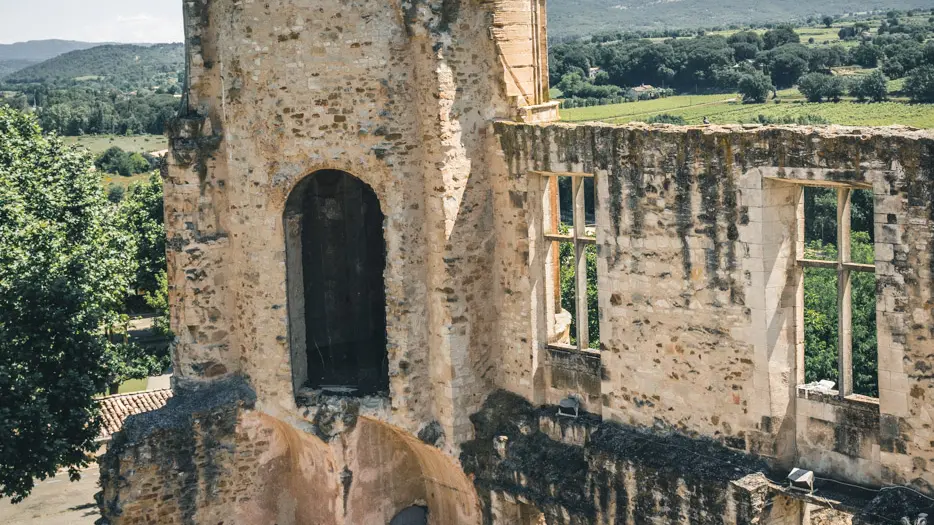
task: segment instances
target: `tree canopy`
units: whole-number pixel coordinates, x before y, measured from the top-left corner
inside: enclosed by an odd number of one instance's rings
[[[66,147],[58,138],[44,138],[34,118],[0,107],[0,494],[20,500],[31,492],[35,480],[55,475],[59,468],[68,468],[72,478],[89,463],[101,425],[94,396],[104,391],[111,378],[107,365],[115,346],[101,328],[115,322],[134,269],[132,239],[117,226],[116,210],[107,202],[99,178],[90,171],[90,157],[78,149]]]

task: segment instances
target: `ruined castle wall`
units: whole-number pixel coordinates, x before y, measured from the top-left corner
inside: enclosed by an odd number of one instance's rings
[[[99,500],[105,519],[112,524],[160,524],[231,523],[238,524],[277,523],[281,525],[388,523],[400,510],[415,505],[426,506],[436,523],[479,523],[479,506],[473,486],[450,457],[392,426],[367,418],[345,417],[341,439],[330,439],[322,430],[302,429],[254,410],[255,397],[245,384],[227,379],[201,391],[180,393],[163,409],[129,420],[102,462],[102,492]]]
[[[493,269],[493,173],[498,171],[490,121],[514,113],[517,100],[506,93],[509,81],[499,65],[499,40],[514,51],[532,43],[530,24],[521,39],[492,29],[513,27],[503,16],[531,20],[529,1],[477,3],[423,2],[385,6],[366,2],[279,0],[271,2],[188,2],[186,8],[190,89],[186,96],[187,113],[172,132],[173,153],[166,184],[173,324],[180,338],[176,359],[178,382],[204,381],[239,373],[249,378],[264,411],[287,420],[299,415],[294,403],[288,292],[295,285],[287,279],[283,214],[287,197],[300,180],[320,169],[342,169],[373,187],[385,215],[387,316],[392,407],[393,422],[414,433],[433,420],[441,423],[449,446],[470,436],[469,414],[476,410],[494,381],[501,352],[494,344],[496,281],[485,278]]]
[[[559,125],[525,126],[502,123],[496,127],[512,178],[501,199],[510,198],[499,246],[530,249],[497,253],[512,266],[525,260],[529,268],[526,274],[514,269],[508,273],[514,308],[513,338],[533,340],[532,349],[509,354],[501,386],[534,384],[532,399],[554,403],[570,393],[581,397],[590,411],[627,424],[713,438],[730,447],[763,456],[784,467],[799,465],[836,478],[872,485],[908,482],[928,491],[929,416],[922,403],[932,385],[922,359],[933,350],[927,320],[933,309],[930,275],[931,221],[930,182],[934,176],[928,160],[932,140],[920,133],[882,131],[864,132],[782,129],[694,129]],[[803,184],[842,183],[873,188],[876,211],[880,400],[850,399],[834,402],[797,387],[802,379],[801,274],[797,266],[798,206]],[[593,173],[597,180],[597,231],[601,342],[599,366],[589,366],[591,381],[567,381],[568,359],[543,350],[547,322],[542,264],[547,247],[540,235],[544,186],[540,176],[529,171]],[[533,303],[532,318],[521,319],[518,305]],[[573,374],[587,375],[588,367],[577,366]]]

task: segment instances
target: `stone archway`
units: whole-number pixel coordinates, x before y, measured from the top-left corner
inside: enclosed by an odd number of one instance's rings
[[[438,449],[423,443],[403,430],[373,419],[361,417],[341,437],[327,442],[286,422],[260,412],[249,412],[241,419],[239,431],[246,442],[265,444],[243,458],[231,483],[245,490],[238,497],[233,523],[277,523],[281,525],[349,525],[353,524],[424,525],[481,525],[481,510],[475,488],[456,462]]]
[[[320,170],[305,178],[294,188],[287,201],[285,215],[287,274],[293,385],[297,394],[303,388],[347,395],[389,394],[384,272],[386,265],[386,245],[383,233],[384,218],[378,197],[371,187],[348,173],[336,170]]]
[[[345,437],[347,466],[353,473],[353,481],[346,493],[347,512],[344,523],[364,523],[400,525],[411,522],[396,519],[415,519],[419,517],[416,507],[424,509],[428,525],[479,525],[481,521],[480,506],[475,487],[455,461],[440,450],[424,443],[405,431],[381,421],[360,417],[353,433]]]
[[[428,525],[428,508],[421,506],[412,506],[403,510],[394,517],[389,523],[389,525]]]

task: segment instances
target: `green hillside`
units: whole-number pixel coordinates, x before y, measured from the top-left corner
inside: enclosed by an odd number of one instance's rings
[[[73,51],[87,49],[105,44],[63,40],[36,40],[9,44],[0,44],[0,61],[13,60],[24,60],[36,63]]]
[[[765,2],[758,0],[548,0],[549,35],[558,40],[574,36],[580,36],[612,31],[623,31],[649,29],[708,28],[740,24],[744,25],[774,22],[791,22],[823,14],[836,15],[881,10],[931,9],[931,0],[823,0],[819,2],[802,2],[798,0],[772,0]]]
[[[15,59],[11,59],[9,60],[0,60],[0,79],[14,72],[18,71],[35,64],[39,62],[33,60]]]
[[[105,45],[83,50],[70,52],[15,72],[2,80],[7,85],[40,83],[50,87],[63,87],[75,85],[106,85],[122,89],[136,89],[158,85],[165,85],[168,79],[177,78],[179,72],[184,69],[184,46],[180,44],[160,44],[151,46],[125,45]]]

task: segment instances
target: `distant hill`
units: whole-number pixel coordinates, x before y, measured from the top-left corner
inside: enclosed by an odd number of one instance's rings
[[[30,60],[20,60],[16,59],[12,60],[4,60],[0,59],[0,79],[7,75],[38,63],[38,61]]]
[[[549,35],[555,39],[590,35],[602,32],[653,29],[709,28],[727,25],[775,22],[790,22],[824,14],[836,15],[882,10],[932,9],[932,0],[822,0],[818,2],[804,2],[800,0],[555,0],[548,0]]]
[[[60,40],[39,40],[9,44],[0,44],[0,61],[10,61],[15,60],[36,63],[50,59],[68,52],[86,49],[102,45],[101,43],[95,43]]]
[[[17,71],[4,78],[3,82],[8,85],[40,83],[53,87],[64,87],[79,83],[96,84],[104,84],[123,89],[136,89],[154,85],[164,85],[166,80],[177,76],[179,72],[184,70],[184,44],[157,44],[152,46],[130,45],[103,45],[83,50],[73,51]]]

